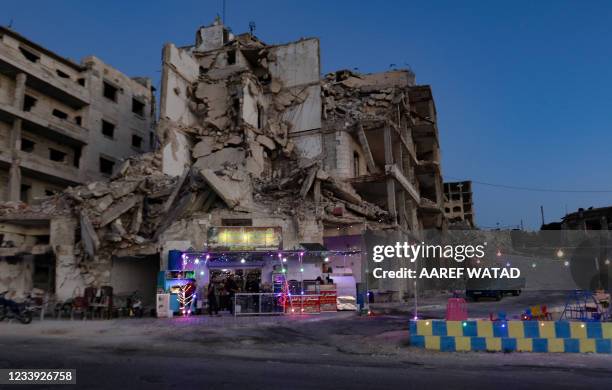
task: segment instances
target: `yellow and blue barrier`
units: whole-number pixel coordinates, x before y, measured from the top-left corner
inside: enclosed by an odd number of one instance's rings
[[[514,351],[529,352],[553,352],[582,353],[587,352],[612,354],[612,323],[590,322],[544,321],[491,321],[481,320],[467,321],[417,320],[410,322],[410,340],[412,345],[423,348],[444,351],[497,351],[510,352]]]

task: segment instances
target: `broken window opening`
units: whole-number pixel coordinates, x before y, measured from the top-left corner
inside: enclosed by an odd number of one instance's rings
[[[65,162],[65,160],[67,155],[68,154],[61,151],[51,148],[49,148],[49,159],[56,162]]]
[[[110,84],[104,81],[103,84],[103,96],[110,100],[114,101],[112,102],[117,102],[117,98],[118,88],[117,88]]]
[[[60,110],[56,109],[55,108],[52,112],[52,115],[56,117],[64,120],[68,119],[68,114]]]
[[[63,78],[70,79],[70,76],[66,73],[58,69],[56,69],[56,72],[59,77]]]
[[[31,187],[30,185],[22,184],[20,187],[20,200],[25,203],[29,203],[28,202],[30,198],[30,193]]]
[[[461,211],[461,207],[460,206],[456,206],[454,207],[453,208],[453,212],[459,212]]]
[[[107,121],[103,120],[102,121],[102,134],[107,137],[111,139],[114,139],[114,135],[115,125]]]
[[[142,145],[143,138],[138,135],[134,134],[132,136],[132,147],[139,149],[141,149]]]
[[[79,78],[78,80],[77,78],[77,83],[82,86],[84,87],[85,85],[85,78]]]
[[[38,62],[40,59],[40,55],[39,55],[34,52],[29,50],[22,47],[19,47],[19,49],[23,56],[30,61],[34,63]]]
[[[26,138],[22,138],[21,141],[21,150],[28,153],[32,153],[34,150],[35,144],[36,143]]]
[[[54,191],[47,189],[45,189],[45,196],[52,196],[54,195]]]
[[[149,148],[153,150],[154,148],[155,150],[155,135],[153,131],[149,132]]]
[[[227,61],[228,65],[232,65],[236,63],[236,50],[231,50],[227,52]]]
[[[232,101],[232,106],[235,113],[234,118],[235,125],[237,125],[239,124],[240,114],[240,99],[238,98],[234,98]]]
[[[115,162],[109,159],[100,156],[99,161],[99,169],[102,174],[108,175],[112,175],[114,167]]]
[[[132,99],[132,112],[141,117],[144,117],[145,105],[145,104],[137,99],[133,98]]]
[[[77,116],[73,119],[75,119],[75,123],[80,126],[82,125],[82,118],[81,116]]]
[[[74,147],[73,150],[74,151],[73,156],[73,166],[78,168],[80,163],[81,153],[81,147]]]
[[[353,173],[355,177],[358,177],[360,174],[360,165],[359,154],[356,152],[354,152],[353,155]]]
[[[31,96],[26,94],[24,97],[23,107],[23,111],[28,112],[30,112],[32,108],[36,105],[37,101],[37,99]]]
[[[263,108],[262,106],[258,104],[257,107],[257,127],[258,129],[262,129],[264,127],[263,120]]]

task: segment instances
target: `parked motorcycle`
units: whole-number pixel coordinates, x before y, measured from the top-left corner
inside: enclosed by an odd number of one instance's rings
[[[5,291],[0,294],[0,321],[6,319],[14,318],[24,324],[29,324],[32,320],[32,314],[33,310],[30,303],[31,301],[31,297],[32,296],[28,295],[23,303],[18,303],[4,296],[9,292]]]
[[[130,317],[134,316],[138,317],[142,317],[144,312],[142,301],[138,292],[139,291],[134,291],[131,296],[127,298],[126,304],[126,308],[128,312]]]

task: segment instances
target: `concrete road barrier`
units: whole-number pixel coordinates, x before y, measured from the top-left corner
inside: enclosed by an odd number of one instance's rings
[[[410,322],[410,340],[412,345],[423,348],[444,351],[497,351],[510,352],[514,351],[529,352],[553,352],[582,353],[587,352],[612,354],[612,323],[552,321],[488,321],[484,320],[468,321],[419,320]]]

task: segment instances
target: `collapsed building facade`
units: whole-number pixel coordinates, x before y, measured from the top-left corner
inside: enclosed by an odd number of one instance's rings
[[[49,223],[49,247],[37,248],[35,236],[23,234],[23,244],[14,254],[10,267],[23,269],[24,260],[39,250],[52,250],[56,263],[54,294],[63,300],[88,285],[112,285],[118,293],[139,289],[154,296],[156,271],[167,269],[169,250],[203,250],[211,242],[211,229],[227,226],[274,228],[282,230],[281,250],[289,250],[318,245],[326,249],[361,249],[360,236],[365,229],[397,231],[416,238],[423,229],[445,229],[444,202],[436,112],[430,86],[416,85],[414,74],[406,69],[366,75],[343,70],[320,77],[319,40],[312,38],[281,45],[268,45],[251,34],[233,35],[219,20],[197,31],[194,46],[164,45],[160,117],[157,134],[162,146],[154,152],[131,158],[117,168],[110,180],[71,188],[36,207],[15,211],[5,207],[0,218],[5,225],[42,219]],[[344,274],[352,273],[359,284],[365,271],[364,252],[347,261],[346,257],[324,259]],[[6,286],[27,288],[28,279],[0,280]],[[409,287],[398,281],[377,288],[405,292]]]

